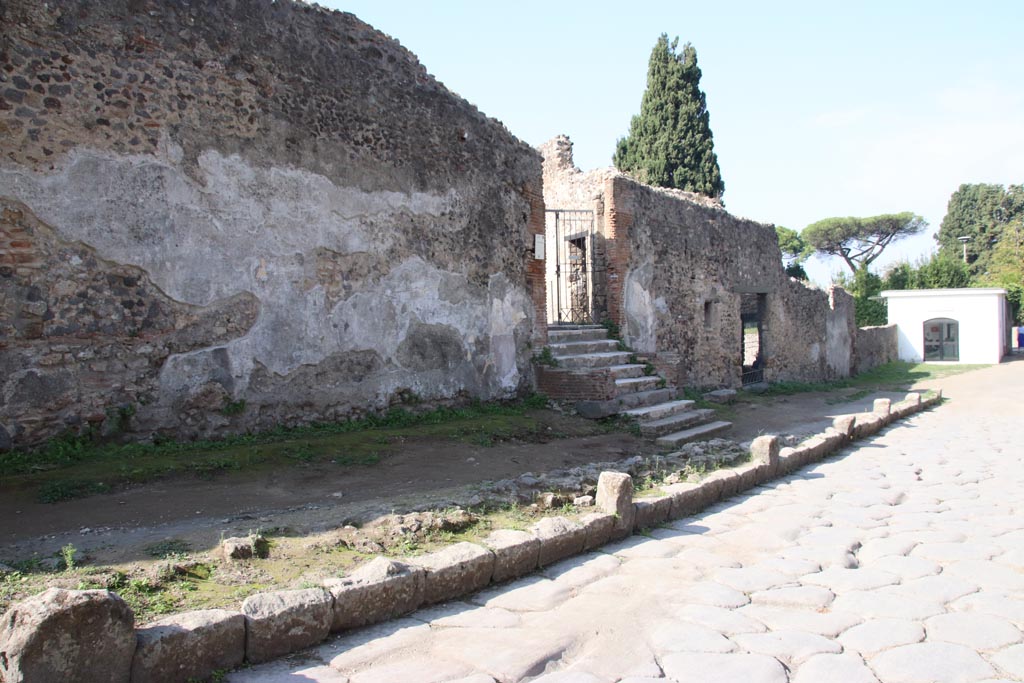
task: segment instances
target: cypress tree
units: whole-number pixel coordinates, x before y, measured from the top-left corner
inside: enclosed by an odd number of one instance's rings
[[[640,114],[632,118],[629,134],[617,142],[613,162],[618,169],[650,184],[696,192],[714,198],[720,198],[725,190],[713,144],[705,95],[699,88],[701,72],[697,64],[696,50],[688,43],[678,52],[678,37],[670,43],[667,34],[661,34],[650,55],[646,89],[642,99]]]

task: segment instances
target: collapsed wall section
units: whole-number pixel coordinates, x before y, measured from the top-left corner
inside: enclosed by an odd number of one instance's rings
[[[412,396],[430,400],[507,397],[530,385],[529,346],[544,339],[544,266],[526,255],[543,226],[540,156],[439,83],[399,44],[351,15],[284,1],[139,2],[135,0],[13,0],[0,7],[0,143],[0,433],[25,446],[84,425],[192,437],[355,416]]]

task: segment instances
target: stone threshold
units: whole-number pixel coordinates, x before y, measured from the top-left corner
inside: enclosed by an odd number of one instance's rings
[[[518,578],[541,568],[657,525],[697,513],[713,504],[811,464],[896,421],[942,402],[941,390],[925,399],[913,392],[902,401],[875,400],[872,412],[838,416],[829,428],[794,447],[782,448],[777,435],[760,436],[751,443],[751,461],[735,467],[714,471],[699,482],[664,485],[662,495],[636,497],[630,475],[609,471],[600,473],[595,511],[575,521],[562,517],[543,518],[528,531],[496,530],[479,544],[462,542],[407,561],[378,557],[344,578],[326,579],[321,587],[260,593],[245,599],[239,611],[205,610],[176,614],[135,630],[132,612],[115,593],[102,590],[78,591],[51,589],[11,607],[0,623],[0,680],[92,680],[87,672],[100,673],[103,680],[157,683],[207,679],[217,671],[264,662],[316,645],[333,633],[387,621],[427,606],[473,594],[491,584]],[[50,646],[57,638],[62,644],[58,653]],[[111,641],[124,640],[119,648]]]

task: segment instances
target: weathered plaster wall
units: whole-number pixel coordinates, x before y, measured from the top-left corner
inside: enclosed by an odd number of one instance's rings
[[[659,354],[658,367],[680,386],[739,386],[741,379],[741,299],[744,294],[764,294],[764,340],[765,380],[820,380],[849,376],[855,332],[852,297],[839,289],[827,292],[809,287],[785,275],[773,227],[733,216],[712,200],[683,192],[646,186],[611,170],[601,172],[601,187],[595,191],[597,172],[584,174],[572,167],[571,146],[557,139],[545,147],[545,200],[568,202],[580,197],[603,208],[607,242],[609,314],[621,325],[626,342],[640,352]]]
[[[898,327],[895,323],[883,326],[872,326],[858,328],[856,334],[855,357],[855,365],[854,374],[865,372],[881,365],[897,360],[899,356],[899,346]]]
[[[543,339],[543,265],[528,258],[527,247],[543,229],[540,156],[429,76],[411,53],[351,15],[273,0],[176,2],[14,0],[0,7],[0,203],[0,312],[0,428],[25,445],[121,409],[135,410],[131,428],[187,436],[338,418],[380,408],[411,392],[427,399],[506,397],[530,384],[529,342]],[[225,416],[223,407],[243,401],[246,410]]]

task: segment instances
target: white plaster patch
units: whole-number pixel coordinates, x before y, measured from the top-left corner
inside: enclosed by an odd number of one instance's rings
[[[649,263],[639,268],[630,269],[625,276],[623,301],[626,318],[626,340],[636,351],[648,353],[655,352],[657,344],[656,328],[657,318],[657,308],[649,290],[652,269]]]
[[[327,293],[316,280],[316,250],[327,249],[340,254],[365,253],[379,256],[388,253],[400,231],[390,227],[409,215],[435,217],[457,209],[461,199],[454,190],[444,194],[369,191],[336,185],[324,176],[295,168],[255,167],[240,157],[207,150],[198,159],[202,185],[171,163],[174,157],[124,156],[78,149],[54,172],[46,176],[8,165],[0,169],[0,193],[19,198],[64,239],[89,244],[105,259],[141,267],[169,297],[199,306],[248,290],[261,302],[258,319],[248,334],[221,347],[169,358],[161,373],[161,388],[174,395],[225,373],[232,378],[235,396],[243,392],[257,363],[282,376],[304,365],[316,365],[333,353],[371,349],[394,365],[397,349],[413,323],[448,325],[459,332],[465,352],[465,370],[439,384],[427,382],[424,397],[462,389],[473,366],[479,372],[493,365],[492,383],[485,393],[516,388],[519,378],[515,329],[528,318],[532,306],[526,292],[502,279],[502,287],[472,287],[462,273],[445,272],[413,255],[391,264],[391,271],[330,308]],[[473,359],[474,343],[490,335],[490,359]],[[399,367],[393,385],[410,384],[409,374]],[[451,302],[440,291],[458,291]]]

